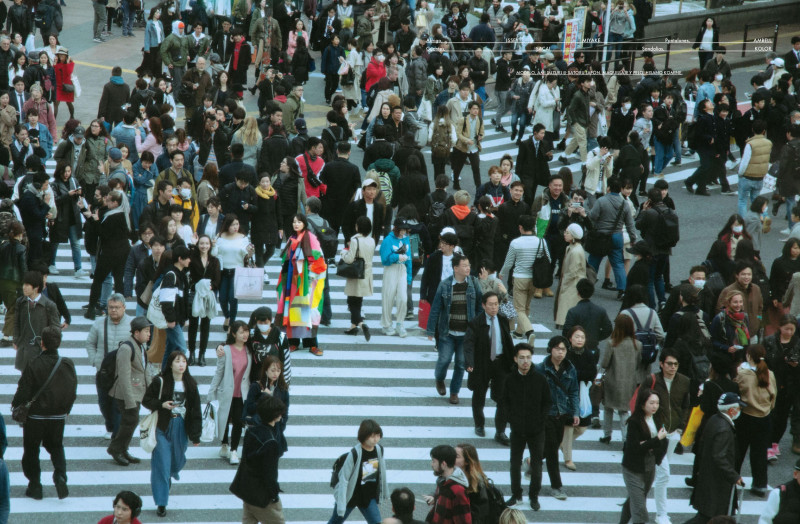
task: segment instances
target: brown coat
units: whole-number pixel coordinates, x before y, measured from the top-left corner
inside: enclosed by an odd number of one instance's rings
[[[565,323],[567,312],[579,302],[580,298],[577,292],[576,285],[579,280],[586,277],[586,255],[583,247],[579,242],[568,246],[565,253],[562,265],[562,271],[555,302],[555,324],[562,325]]]
[[[457,141],[454,148],[464,153],[467,153],[470,146],[466,142],[473,139],[470,135],[469,115],[467,117],[459,120],[456,125]],[[477,118],[476,133],[478,137],[482,138],[485,136],[483,119],[479,115]],[[479,152],[481,150],[481,143],[478,139],[476,146]]]
[[[748,314],[749,320],[748,330],[751,337],[757,335],[761,322],[761,318],[763,310],[763,300],[760,287],[752,283],[745,289],[737,282],[735,282],[723,289],[719,296],[716,306],[716,313],[719,313],[725,305],[728,295],[732,291],[741,291],[744,295],[744,311]]]
[[[7,148],[11,144],[14,138],[14,128],[17,121],[16,114],[16,110],[13,105],[8,104],[5,108],[0,110],[0,140]]]

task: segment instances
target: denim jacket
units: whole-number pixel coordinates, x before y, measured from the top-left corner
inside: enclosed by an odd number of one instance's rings
[[[544,360],[535,366],[537,371],[545,376],[550,387],[551,399],[551,405],[549,415],[553,416],[564,415],[580,417],[579,394],[579,384],[577,378],[577,371],[573,364],[565,358],[562,362],[560,372],[558,376],[549,356],[547,356]]]
[[[428,320],[426,332],[428,336],[434,336],[441,337],[449,335],[449,315],[452,299],[453,277],[451,276],[441,282],[437,289],[435,297],[431,305]],[[475,316],[482,311],[481,303],[482,295],[479,284],[475,278],[471,276],[467,278],[467,289],[466,293],[467,303],[467,323],[471,322]]]

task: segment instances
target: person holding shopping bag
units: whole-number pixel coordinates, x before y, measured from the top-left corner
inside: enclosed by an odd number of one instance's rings
[[[222,436],[222,441],[219,456],[228,459],[231,466],[240,463],[237,451],[243,428],[243,399],[249,390],[252,359],[246,345],[249,335],[249,330],[246,323],[242,321],[235,321],[231,323],[225,346],[220,345],[217,349],[218,355],[221,349],[224,356],[217,358],[216,372],[209,388],[208,403],[215,400],[219,401],[219,409],[217,413],[217,437]],[[228,430],[229,424],[233,425],[229,445]]]
[[[190,439],[195,447],[199,445],[202,425],[202,416],[199,393],[196,381],[189,372],[186,356],[180,351],[174,351],[168,355],[166,368],[159,377],[152,382],[146,391],[142,404],[153,412],[158,412],[156,440],[157,444],[151,455],[151,485],[154,501],[157,506],[157,516],[162,517],[166,516],[166,507],[168,503],[171,479],[180,480],[179,474],[186,463],[186,451]]]
[[[368,217],[363,216],[356,219],[356,234],[349,240],[349,248],[341,251],[341,261],[347,264],[353,264],[357,257],[364,261],[364,279],[347,278],[344,290],[347,300],[347,304],[351,319],[351,327],[343,333],[349,335],[357,335],[360,327],[367,342],[369,342],[371,336],[369,328],[364,322],[364,318],[362,314],[362,308],[364,297],[369,297],[373,295],[373,282],[372,261],[375,249],[375,241],[371,234],[372,224]]]
[[[245,257],[254,253],[254,248],[247,237],[239,231],[240,224],[237,216],[231,212],[225,215],[219,236],[213,243],[213,248],[211,254],[219,259],[221,267],[221,277],[219,287],[219,301],[224,316],[223,329],[228,330],[229,325],[236,321],[236,316],[238,312],[238,301],[235,297],[235,268],[244,267]]]

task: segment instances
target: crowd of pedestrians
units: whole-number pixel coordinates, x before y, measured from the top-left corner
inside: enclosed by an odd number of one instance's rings
[[[732,512],[727,502],[749,454],[755,496],[768,498],[764,522],[797,522],[798,482],[771,489],[767,465],[780,459],[780,441],[789,425],[793,452],[800,455],[800,339],[795,335],[800,311],[800,207],[793,206],[800,174],[800,36],[785,57],[769,56],[767,69],[753,77],[752,109],[741,115],[714,19],[707,20],[697,37],[700,67],[683,78],[658,72],[651,53],[642,53],[644,78],[631,78],[621,70],[601,76],[597,49],[579,50],[570,65],[547,39],[534,43],[532,29],[558,43],[565,18],[583,0],[503,8],[493,0],[472,28],[459,2],[448,5],[440,24],[431,5],[401,1],[267,4],[240,2],[209,14],[201,6],[161,2],[144,14],[134,1],[120,1],[122,36],[133,37],[133,23],[146,18],[143,55],[135,86],[128,86],[116,65],[98,103],[97,119],[84,123],[74,119],[75,81],[69,50],[57,43],[60,5],[44,0],[36,17],[8,11],[10,35],[0,35],[0,113],[0,165],[12,166],[0,213],[0,291],[6,311],[1,345],[16,350],[15,367],[22,373],[11,409],[25,411],[23,468],[29,498],[43,499],[38,447],[51,453],[58,498],[69,496],[63,429],[78,391],[74,363],[57,352],[72,317],[55,283],[57,244],[70,243],[75,278],[92,278],[84,316],[93,322],[86,343],[111,460],[121,468],[141,463],[129,450],[142,406],[156,414],[150,485],[158,516],[166,516],[172,478],[179,480],[189,442],[200,445],[204,401],[214,408],[213,438],[220,457],[238,468],[230,491],[243,501],[243,522],[283,522],[278,460],[286,452],[292,354],[301,347],[324,358],[319,326],[331,325],[330,280],[344,278],[353,342],[372,340],[363,298],[373,296],[373,264],[381,264],[381,335],[405,337],[416,321],[438,353],[431,389],[455,406],[467,375],[476,437],[486,437],[486,395],[496,403],[493,441],[509,448],[510,499],[498,496],[472,444],[438,445],[429,452],[436,481],[428,523],[495,523],[521,518],[508,508],[523,502],[522,468],[529,469],[529,507],[538,512],[540,493],[568,499],[560,472],[559,449],[569,471],[583,467],[572,458],[572,443],[590,427],[604,430],[599,442],[612,447],[616,413],[623,442],[622,474],[628,494],[620,521],[648,522],[646,495],[654,487],[657,524],[669,523],[670,461],[693,443],[695,469],[688,479],[698,523]],[[411,521],[415,496],[405,487],[390,492],[380,424],[367,418],[357,430],[357,444],[334,465],[332,524],[343,522],[357,507],[369,524],[381,522],[380,503],[390,497],[395,519]],[[670,257],[680,238],[679,214],[662,171],[695,151],[701,164],[684,186],[697,196],[719,183],[723,193],[738,194],[737,209],[680,285],[671,286]],[[772,214],[786,201],[789,240],[769,271],[761,257],[761,238],[770,230],[769,201],[759,195],[767,174],[778,180]],[[326,125],[318,137],[309,134],[303,96],[317,57],[325,79]],[[614,43],[632,38],[648,22],[648,2],[616,2],[608,29]],[[482,141],[490,124],[501,133],[507,111],[517,149],[482,175]],[[216,348],[216,370],[204,399],[189,369],[203,366],[218,303],[227,340]],[[238,283],[245,274],[270,287],[248,320],[239,317],[239,298],[252,298]],[[124,490],[115,498],[112,522],[137,522],[143,501]],[[94,42],[106,41],[116,9],[94,0]],[[533,322],[548,319],[562,333],[547,340],[545,358],[536,355]],[[16,35],[36,30],[48,37],[32,65]],[[612,316],[591,300],[597,287],[622,303]],[[602,36],[605,12],[593,10],[586,22],[586,37]],[[568,164],[576,151],[583,168],[579,178],[567,167],[551,170],[551,160]],[[258,92],[258,118],[246,114],[242,99]],[[55,124],[60,101],[71,112],[59,135]],[[469,164],[475,191],[462,189],[460,173]],[[732,193],[725,174],[738,168],[738,192]],[[349,161],[354,147],[365,150],[361,166]],[[537,305],[544,296],[556,298],[552,313]],[[269,275],[267,264],[278,253],[281,270]],[[52,158],[57,164],[52,180],[43,163]],[[542,489],[542,462],[550,480],[549,492]],[[497,77],[491,95],[485,86],[490,73]],[[485,108],[496,107],[495,117],[484,123]],[[125,313],[135,296],[136,315]]]

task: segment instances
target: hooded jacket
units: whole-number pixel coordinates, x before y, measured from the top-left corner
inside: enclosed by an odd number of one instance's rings
[[[452,474],[448,477],[440,477],[437,481],[434,505],[426,521],[435,524],[472,524],[471,507],[467,492],[469,483],[461,468],[455,467]]]

